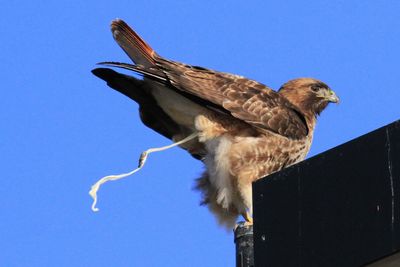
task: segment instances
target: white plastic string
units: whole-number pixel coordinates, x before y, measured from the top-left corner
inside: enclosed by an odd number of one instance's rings
[[[192,133],[192,134],[181,140],[177,142],[170,145],[157,148],[151,148],[141,153],[139,160],[139,164],[137,168],[130,172],[117,175],[112,175],[106,176],[100,179],[94,184],[92,186],[90,192],[89,190],[89,194],[93,199],[93,201],[91,209],[95,212],[99,211],[100,210],[96,207],[97,201],[97,193],[100,188],[101,185],[109,181],[113,181],[121,179],[129,176],[135,173],[141,169],[144,165],[146,161],[148,156],[150,153],[163,151],[176,146],[180,145],[189,141],[197,137],[199,135],[196,133]]]

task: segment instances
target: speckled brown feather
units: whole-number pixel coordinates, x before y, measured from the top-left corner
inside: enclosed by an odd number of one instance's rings
[[[296,107],[278,93],[264,85],[255,81],[236,75],[229,74],[170,61],[162,58],[156,58],[157,64],[169,79],[172,85],[179,89],[211,102],[222,107],[236,118],[243,120],[259,129],[271,131],[293,139],[300,139],[305,137],[308,132],[307,125]]]
[[[231,114],[236,118],[244,121],[262,131],[271,131],[292,139],[300,139],[306,137],[309,129],[301,112],[283,96],[264,85],[243,77],[214,71],[206,69],[202,69],[156,57],[155,59],[160,69],[150,68],[142,67],[144,66],[113,62],[105,62],[102,64],[124,68],[138,72],[152,79],[158,80],[160,82],[172,85],[171,89],[176,91],[191,99],[193,101],[214,110]],[[165,75],[161,74],[161,70]]]

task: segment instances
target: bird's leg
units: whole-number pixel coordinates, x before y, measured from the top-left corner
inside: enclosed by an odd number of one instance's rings
[[[227,132],[227,129],[223,126],[222,121],[223,120],[214,114],[201,114],[203,115],[198,115],[195,119],[195,126],[196,128],[199,133],[199,141],[201,142],[205,142],[205,141],[219,136]]]
[[[249,212],[247,210],[246,212],[242,212],[241,214],[242,216],[245,220],[245,225],[253,225],[253,219]]]

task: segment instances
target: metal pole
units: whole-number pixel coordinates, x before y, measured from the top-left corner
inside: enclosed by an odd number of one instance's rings
[[[253,225],[247,225],[243,222],[239,222],[234,230],[234,240],[236,247],[236,267],[254,267],[254,258],[253,237]]]

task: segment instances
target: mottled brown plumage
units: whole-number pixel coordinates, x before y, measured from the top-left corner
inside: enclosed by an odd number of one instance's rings
[[[92,71],[95,75],[107,81],[108,85],[136,101],[139,105],[141,118],[144,124],[168,138],[174,140],[180,140],[192,133],[198,133],[198,138],[182,145],[192,156],[203,161],[206,167],[204,174],[197,181],[197,187],[203,194],[202,202],[216,215],[220,223],[227,226],[233,226],[238,215],[243,215],[246,220],[251,221],[249,214],[252,210],[251,195],[251,182],[304,159],[311,145],[316,118],[330,102],[338,102],[337,95],[325,84],[312,78],[300,78],[285,83],[277,92],[260,83],[240,76],[176,62],[162,58],[125,23],[121,20],[114,20],[111,27],[114,38],[136,65],[111,62],[101,63],[134,71],[143,75],[145,79],[141,80],[101,67]]]

